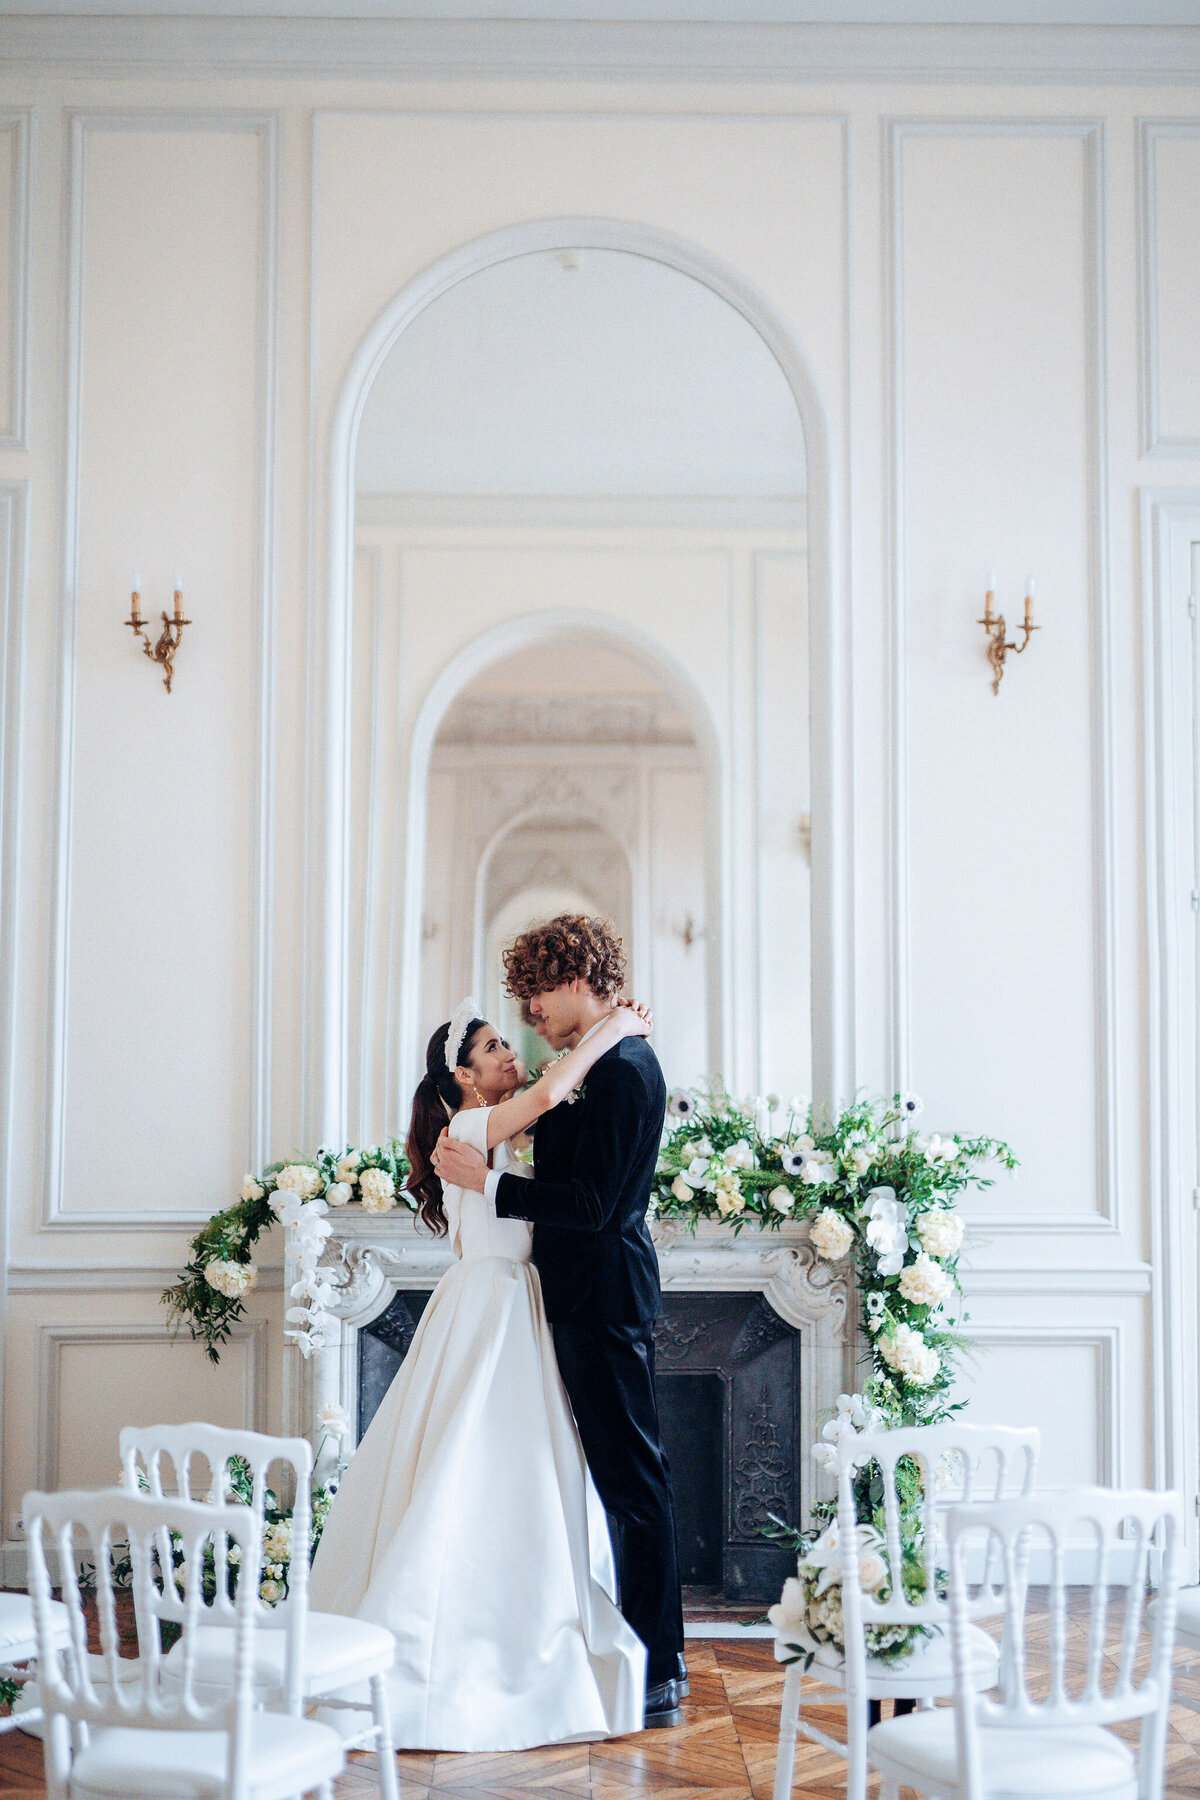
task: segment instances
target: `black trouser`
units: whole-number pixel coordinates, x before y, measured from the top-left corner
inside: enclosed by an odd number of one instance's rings
[[[613,1533],[621,1611],[648,1650],[647,1683],[651,1687],[675,1676],[684,1641],[674,1507],[668,1460],[661,1440],[654,1378],[655,1364],[652,1322],[638,1325],[600,1325],[569,1322],[552,1326],[557,1360],[576,1419],[586,1460],[602,1501],[616,1527]]]

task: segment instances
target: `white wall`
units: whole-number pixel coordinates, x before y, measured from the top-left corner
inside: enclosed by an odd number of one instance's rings
[[[1158,623],[1154,565],[1139,556],[1137,499],[1147,489],[1200,499],[1200,288],[1194,279],[1200,97],[1184,86],[655,82],[428,81],[247,73],[219,79],[158,63],[148,79],[109,64],[103,76],[10,67],[0,83],[10,281],[0,272],[0,427],[8,559],[1,565],[4,737],[0,983],[8,1259],[4,1522],[33,1481],[96,1476],[114,1460],[116,1416],[97,1416],[96,1370],[128,1386],[128,1411],[274,1419],[280,1387],[276,1295],[256,1295],[253,1333],[214,1377],[193,1345],[169,1345],[155,1291],[180,1260],[189,1223],[232,1197],[245,1163],[315,1140],[342,1106],[343,1074],[366,1045],[402,1037],[404,1009],[366,1029],[328,977],[377,956],[395,921],[348,906],[349,952],[321,935],[342,900],[325,725],[346,636],[328,626],[335,410],[357,347],[406,283],[481,234],[558,215],[629,221],[687,240],[780,328],[807,374],[815,664],[814,879],[828,868],[812,983],[843,1087],[918,1086],[933,1125],[1008,1135],[1025,1167],[979,1203],[971,1309],[986,1355],[979,1402],[1047,1425],[1055,1471],[1197,1484],[1189,1448],[1194,1382],[1156,1412],[1149,1371],[1194,1369],[1192,1153],[1171,1142],[1159,968],[1172,926],[1159,903],[1157,688],[1140,686]],[[414,549],[414,577],[445,597],[436,635],[381,607],[355,609],[352,647],[407,683],[375,697],[392,739],[357,708],[353,752],[395,772],[419,696],[470,632],[471,552]],[[191,618],[169,698],[121,625],[135,561],[155,610],[181,565]],[[975,619],[991,563],[1010,613],[1026,570],[1038,574],[1040,632],[993,698]],[[695,552],[695,591],[723,593],[731,669],[754,667],[750,572],[723,553]],[[749,716],[726,699],[723,725],[737,794],[750,766],[789,767],[797,734],[756,745]],[[398,822],[367,815],[359,787],[345,794],[351,842],[387,863]],[[778,856],[788,827],[767,783],[759,806],[730,812],[737,855],[750,857],[760,810]],[[762,941],[753,909],[727,936],[733,976],[752,985]],[[760,607],[786,609],[786,575],[770,557],[755,572]],[[699,687],[681,601],[671,631]],[[734,1036],[731,1067],[776,1052]],[[388,573],[362,549],[358,592]],[[1168,1309],[1169,1269],[1187,1272]]]

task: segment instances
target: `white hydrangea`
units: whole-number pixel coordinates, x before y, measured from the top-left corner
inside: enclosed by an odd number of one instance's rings
[[[931,1256],[941,1259],[952,1257],[961,1247],[964,1236],[964,1221],[958,1213],[943,1207],[938,1207],[921,1215],[916,1222],[916,1232],[924,1250]]]
[[[216,1258],[205,1266],[205,1279],[212,1288],[226,1298],[239,1299],[255,1287],[258,1277],[257,1267],[253,1262],[241,1263]]]
[[[840,1213],[830,1207],[825,1207],[817,1214],[810,1228],[810,1239],[819,1255],[828,1260],[839,1260],[847,1254],[853,1243],[854,1236],[853,1229]]]
[[[887,1364],[915,1386],[928,1386],[936,1377],[940,1368],[940,1360],[936,1351],[925,1343],[923,1333],[901,1322],[891,1333],[879,1338],[880,1353]]]
[[[265,1191],[262,1185],[248,1172],[243,1182],[240,1196],[242,1200],[249,1201],[262,1198]]]
[[[361,1154],[357,1151],[349,1151],[338,1160],[335,1169],[336,1182],[352,1185],[357,1181],[361,1160]]]
[[[794,1196],[789,1188],[781,1184],[771,1190],[767,1197],[770,1207],[782,1216],[790,1213],[794,1205]]]
[[[324,1184],[318,1170],[307,1164],[291,1164],[281,1169],[276,1176],[276,1188],[296,1194],[300,1199],[307,1200],[322,1194]]]
[[[394,1177],[386,1170],[375,1168],[369,1168],[360,1175],[361,1202],[364,1210],[370,1212],[381,1212],[393,1209],[396,1205]]]
[[[767,1616],[779,1638],[786,1639],[799,1633],[805,1629],[807,1621],[807,1596],[804,1583],[798,1577],[789,1577],[785,1581],[780,1601],[768,1609]]]
[[[953,1292],[953,1282],[942,1267],[924,1252],[920,1252],[912,1263],[906,1266],[901,1273],[898,1285],[900,1293],[913,1305],[938,1306]]]

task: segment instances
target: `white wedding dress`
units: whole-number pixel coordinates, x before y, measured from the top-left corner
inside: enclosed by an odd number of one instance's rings
[[[450,1242],[459,1260],[443,1277],[427,1304],[407,1355],[354,1457],[335,1499],[313,1564],[311,1608],[375,1621],[395,1633],[398,1656],[389,1679],[394,1740],[403,1749],[503,1751],[638,1732],[644,1719],[645,1649],[614,1604],[615,1580],[605,1514],[588,1472],[558,1368],[531,1252],[532,1226],[499,1218],[483,1195],[448,1186],[443,1194]],[[486,1154],[486,1108],[457,1113],[449,1131]],[[521,1173],[502,1145],[494,1164]]]

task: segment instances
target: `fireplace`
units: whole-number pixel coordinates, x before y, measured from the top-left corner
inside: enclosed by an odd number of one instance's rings
[[[673,1222],[653,1226],[663,1279],[664,1311],[655,1335],[659,1398],[680,1517],[682,1574],[693,1600],[756,1603],[774,1600],[791,1565],[787,1552],[763,1535],[774,1517],[796,1526],[806,1518],[814,1496],[815,1467],[809,1453],[824,1413],[854,1378],[845,1271],[815,1255],[805,1225],[786,1222],[777,1231],[748,1226],[737,1234],[719,1223],[702,1222],[694,1232]],[[345,1407],[359,1436],[371,1419],[409,1345],[429,1295],[452,1259],[445,1242],[421,1233],[408,1212],[377,1215],[349,1206],[329,1216],[334,1229],[322,1259],[338,1294],[332,1311],[341,1319],[340,1341],[306,1362],[292,1350],[285,1359],[285,1427],[321,1442],[320,1411],[331,1402]],[[335,1449],[326,1441],[320,1467],[331,1464]],[[289,1265],[284,1291],[297,1277]]]
[[[794,1558],[764,1535],[776,1521],[795,1526],[801,1522],[803,1445],[799,1433],[803,1365],[800,1334],[756,1293],[667,1293],[655,1333],[658,1390],[664,1439],[670,1457],[678,1517],[681,1577],[690,1601],[768,1602],[777,1598],[786,1574],[794,1572]],[[358,1333],[358,1413],[360,1434],[367,1427],[409,1347],[430,1290],[398,1291],[384,1311]]]

